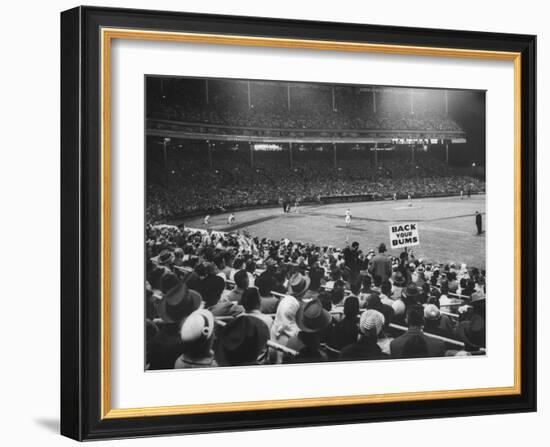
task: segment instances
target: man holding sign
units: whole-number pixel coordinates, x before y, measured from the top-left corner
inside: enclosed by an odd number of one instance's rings
[[[392,249],[396,249],[418,245],[420,244],[418,230],[418,223],[400,223],[389,226],[390,236],[390,245]]]

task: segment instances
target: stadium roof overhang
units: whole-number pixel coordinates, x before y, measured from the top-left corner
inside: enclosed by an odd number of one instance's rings
[[[147,136],[152,137],[179,139],[224,141],[233,142],[274,143],[360,143],[364,144],[373,143],[394,143],[399,139],[401,144],[415,143],[421,140],[430,140],[447,141],[455,143],[466,143],[466,134],[461,131],[394,130],[329,129],[281,129],[247,128],[226,128],[222,126],[200,125],[201,129],[182,129],[152,128],[148,126],[146,132]]]

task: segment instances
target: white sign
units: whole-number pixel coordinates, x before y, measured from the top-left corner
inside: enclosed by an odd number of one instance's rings
[[[395,249],[412,246],[420,244],[418,229],[418,223],[400,223],[398,224],[390,225],[389,229],[390,235],[390,248]]]

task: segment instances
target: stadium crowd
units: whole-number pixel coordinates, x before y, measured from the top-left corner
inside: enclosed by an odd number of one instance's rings
[[[402,157],[389,158],[379,162],[376,167],[369,159],[343,159],[339,161],[338,169],[334,169],[327,160],[321,160],[313,155],[305,156],[291,169],[281,161],[286,156],[274,153],[263,162],[259,159],[253,168],[244,157],[216,155],[215,169],[210,169],[206,162],[196,158],[173,154],[171,160],[172,171],[168,173],[164,169],[151,166],[148,171],[147,194],[147,216],[149,222],[165,222],[169,219],[178,218],[199,213],[215,213],[238,208],[265,206],[281,204],[283,200],[306,202],[318,202],[320,197],[364,194],[379,198],[394,197],[405,198],[409,195],[416,197],[458,194],[462,191],[481,192],[485,190],[485,183],[477,178],[457,173],[434,157],[421,157],[414,163],[403,161]]]
[[[227,233],[189,229],[167,225],[148,225],[146,243],[147,257],[146,280],[146,364],[150,370],[246,365],[445,356],[464,356],[485,354],[485,271],[460,264],[441,264],[417,258],[413,252],[405,250],[397,257],[388,256],[384,244],[364,250],[355,242],[342,248],[290,241],[254,238],[244,233]]]
[[[453,120],[443,115],[430,113],[416,114],[405,114],[385,112],[375,113],[363,113],[358,116],[351,117],[344,114],[329,110],[287,111],[260,111],[253,108],[246,110],[227,110],[227,108],[213,109],[202,109],[166,106],[158,108],[155,112],[150,114],[150,118],[194,124],[204,124],[246,128],[283,129],[338,130],[386,130],[439,131],[462,131],[461,127]]]

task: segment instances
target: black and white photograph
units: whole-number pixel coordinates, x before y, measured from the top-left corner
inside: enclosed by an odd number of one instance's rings
[[[175,77],[149,75],[145,77],[146,181],[146,226],[145,343],[147,371],[175,369],[485,355],[486,283],[485,91],[405,86],[356,85],[237,79]]]

